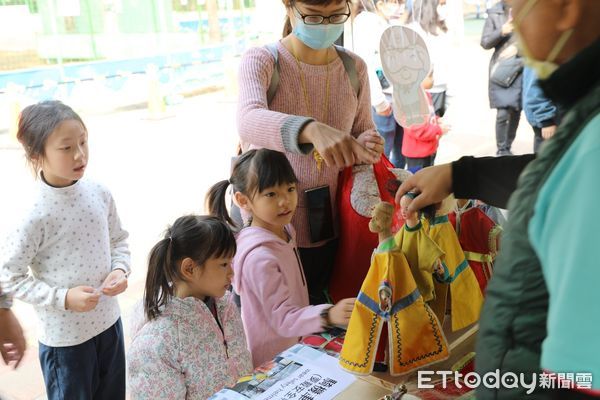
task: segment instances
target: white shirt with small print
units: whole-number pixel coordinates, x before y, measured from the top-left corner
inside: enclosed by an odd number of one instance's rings
[[[121,315],[116,297],[102,295],[96,308],[88,312],[77,312],[65,309],[65,297],[68,289],[82,285],[99,288],[112,270],[121,269],[130,273],[130,254],[126,240],[129,234],[122,228],[111,193],[106,188],[90,180],[82,179],[70,186],[62,188],[52,187],[40,180],[39,188],[33,206],[21,225],[0,242],[0,285],[6,294],[33,305],[38,315],[41,329],[39,340],[42,344],[53,347],[60,347],[78,345],[96,336],[114,324]]]

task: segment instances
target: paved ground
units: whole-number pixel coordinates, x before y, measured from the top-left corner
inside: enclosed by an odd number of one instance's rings
[[[148,119],[148,111],[141,110],[101,115],[82,115],[89,129],[91,158],[88,174],[106,183],[114,194],[123,224],[130,233],[133,268],[129,289],[119,297],[123,313],[126,332],[128,328],[127,319],[133,304],[142,297],[147,253],[167,225],[183,213],[202,213],[204,194],[211,184],[228,176],[230,158],[236,142],[235,111],[235,94],[230,92],[219,92],[187,99],[181,104],[169,108],[170,117],[162,119]],[[453,129],[441,142],[437,163],[451,161],[465,154],[491,155],[495,152],[494,131],[495,111],[488,108],[487,93],[487,65],[491,53],[483,51],[478,45],[478,38],[474,37],[455,49],[450,65],[454,95],[448,117]],[[23,364],[16,372],[0,365],[0,399],[45,399],[44,388],[37,355],[36,317],[30,306],[17,302],[14,308],[25,329],[29,347]],[[14,221],[31,190],[33,182],[20,149],[6,134],[0,135],[0,185],[3,189],[0,198],[0,229],[4,229]],[[523,118],[514,146],[515,153],[529,152],[532,148],[532,130]]]

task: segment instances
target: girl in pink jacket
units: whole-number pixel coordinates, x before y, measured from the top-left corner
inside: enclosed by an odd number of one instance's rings
[[[298,180],[286,156],[282,153],[266,149],[246,151],[237,161],[230,179],[214,184],[207,196],[207,204],[211,214],[217,215],[232,224],[225,205],[225,197],[229,184],[233,186],[234,200],[239,207],[251,215],[250,221],[237,235],[238,251],[233,261],[234,275],[233,287],[241,299],[242,317],[254,365],[258,366],[299,341],[302,336],[322,331],[332,325],[347,325],[350,317],[355,299],[344,299],[333,306],[329,304],[310,306],[307,287],[295,240],[295,232],[290,222],[297,207],[298,197],[296,190]]]
[[[215,217],[189,215],[178,218],[162,239],[155,245],[150,254],[143,304],[145,321],[139,329],[134,328],[128,356],[129,372],[129,388],[132,399],[205,399],[226,386],[234,386],[239,377],[251,373],[252,367],[238,308],[233,302],[228,291],[233,275],[231,260],[237,250],[234,235],[227,225]]]

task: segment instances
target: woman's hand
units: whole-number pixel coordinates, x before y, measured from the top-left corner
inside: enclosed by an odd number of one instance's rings
[[[357,138],[358,142],[370,151],[372,155],[371,164],[379,161],[381,155],[384,151],[384,147],[385,141],[383,137],[379,135],[376,131],[365,131]]]
[[[348,167],[361,162],[371,163],[376,154],[369,150],[359,143],[355,138],[348,134],[317,121],[313,121],[306,125],[299,136],[299,143],[312,143],[315,148],[328,166],[334,166],[340,168]]]

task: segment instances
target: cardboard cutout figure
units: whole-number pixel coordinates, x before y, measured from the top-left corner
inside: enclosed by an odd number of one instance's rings
[[[373,254],[371,266],[364,281],[354,307],[339,360],[343,369],[356,374],[365,375],[372,372],[379,342],[384,324],[388,325],[386,342],[388,343],[390,375],[406,374],[418,368],[446,359],[449,354],[447,343],[438,320],[420,294],[407,261],[403,254],[395,245],[391,230],[392,218],[394,207],[389,203],[382,202],[376,206],[373,212],[373,219],[369,226],[378,236],[380,244]]]
[[[424,40],[417,32],[405,26],[391,26],[384,31],[380,41],[380,52],[383,71],[386,78],[393,86],[393,106],[394,116],[399,125],[405,127],[418,124],[424,124],[429,120],[430,112],[426,94],[421,85],[422,81],[428,76],[431,67],[429,54]]]

